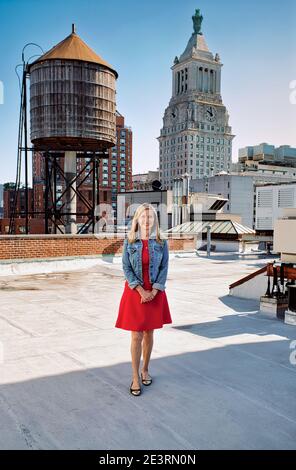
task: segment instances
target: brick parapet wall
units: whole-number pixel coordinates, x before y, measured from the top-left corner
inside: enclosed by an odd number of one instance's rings
[[[117,237],[109,238],[97,237],[93,235],[24,235],[10,235],[8,236],[0,236],[0,260],[35,259],[40,259],[83,256],[93,256],[109,254],[122,254],[123,237]],[[193,250],[195,245],[194,236],[187,236],[180,238],[169,238],[169,247],[170,251],[174,251]]]

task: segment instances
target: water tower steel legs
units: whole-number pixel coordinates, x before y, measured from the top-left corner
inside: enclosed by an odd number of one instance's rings
[[[64,172],[66,188],[65,195],[65,206],[66,210],[65,225],[65,233],[73,234],[77,233],[76,218],[76,214],[77,210],[76,207],[77,203],[76,190],[76,152],[70,151],[65,152],[64,168]]]
[[[49,157],[45,156],[44,167],[45,165],[45,183],[44,204],[44,226],[45,234],[49,234],[49,223],[48,225],[49,219],[49,185],[50,181],[49,176]]]
[[[94,212],[92,221],[92,225],[93,233],[95,233],[95,226],[96,222],[95,213],[95,208],[98,203],[98,162],[94,155],[93,154],[92,165],[93,176],[92,183],[92,203]]]
[[[96,218],[96,207],[99,203],[99,162],[100,158],[108,158],[108,148],[97,152],[81,152],[77,153],[73,151],[57,152],[53,152],[49,151],[44,153],[45,163],[45,204],[44,208],[45,228],[45,233],[82,233],[95,232]],[[87,159],[86,163],[80,165],[79,171],[77,171],[77,157],[81,160]],[[85,190],[92,193],[88,198],[85,194]],[[79,199],[80,211],[77,210],[77,203]]]
[[[24,129],[25,163],[25,212],[26,222],[25,226],[26,234],[29,234],[29,213],[28,190],[28,145],[27,130],[28,132],[27,125],[27,86],[26,82],[27,72],[27,68],[24,64],[23,80],[24,82],[23,86],[24,94],[23,100],[24,99],[23,105],[24,109],[23,108],[24,118]]]

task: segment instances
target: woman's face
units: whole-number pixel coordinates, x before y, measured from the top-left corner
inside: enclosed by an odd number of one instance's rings
[[[148,230],[153,226],[154,222],[154,214],[152,210],[150,209],[145,209],[139,217],[138,219],[139,225],[142,229],[147,230]]]

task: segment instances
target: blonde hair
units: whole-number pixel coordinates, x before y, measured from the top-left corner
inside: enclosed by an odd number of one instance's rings
[[[139,232],[139,224],[138,220],[142,213],[147,209],[151,210],[152,211],[154,216],[154,220],[152,228],[150,229],[149,238],[154,231],[156,241],[160,243],[162,243],[162,239],[161,237],[159,223],[156,210],[155,209],[150,203],[144,203],[140,205],[137,208],[133,217],[131,227],[127,235],[128,242],[131,243],[135,242],[137,232]]]

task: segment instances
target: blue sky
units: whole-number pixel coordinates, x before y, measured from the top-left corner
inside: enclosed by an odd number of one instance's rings
[[[192,15],[196,7],[200,8],[204,18],[202,30],[211,51],[219,53],[223,64],[222,75],[222,96],[230,115],[230,120],[235,136],[233,150],[233,161],[237,159],[237,148],[262,142],[267,142],[277,145],[288,144],[296,147],[296,106],[289,102],[289,83],[296,78],[296,35],[295,28],[296,4],[294,0],[275,1],[271,0],[225,0],[162,0],[136,1],[102,0],[76,1],[0,0],[0,55],[1,59],[0,78],[4,85],[4,104],[0,105],[0,182],[14,180],[15,176],[19,96],[18,83],[14,68],[20,61],[22,48],[28,42],[37,42],[46,51],[69,34],[74,22],[80,37],[119,72],[117,84],[117,108],[126,117],[126,124],[132,126],[134,135],[133,172],[142,172],[158,168],[158,143],[156,138],[162,125],[162,117],[171,95],[171,67],[174,57],[183,52],[192,32]],[[27,53],[31,55],[37,52],[33,47]]]

